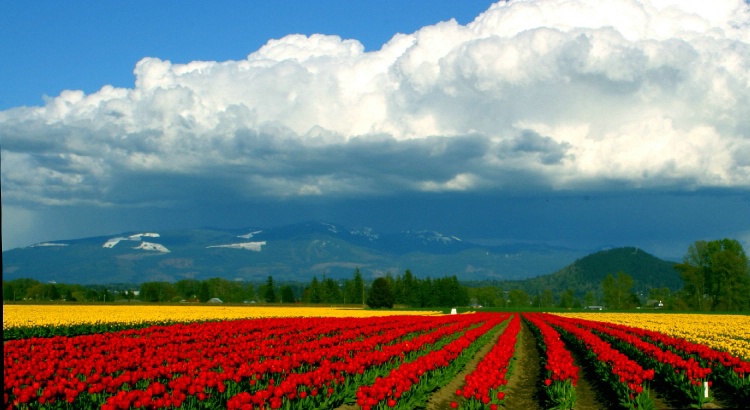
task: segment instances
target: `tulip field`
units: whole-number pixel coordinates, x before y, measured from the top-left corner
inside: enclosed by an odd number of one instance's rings
[[[3,305],[3,329],[6,339],[38,336],[73,335],[144,327],[156,324],[186,323],[190,322],[275,317],[364,317],[394,315],[435,315],[441,312],[419,311],[366,311],[361,309],[316,307],[296,307],[292,309],[267,306],[248,307],[243,306],[197,305],[15,305]]]
[[[110,322],[94,313],[69,322],[57,317],[50,323],[34,316],[33,306],[4,306],[4,407],[10,409],[363,409],[395,409],[612,408],[639,409],[696,407],[727,408],[747,403],[750,399],[750,364],[747,316],[588,313],[569,314],[494,312],[442,315],[419,312],[391,316],[388,311],[329,311],[288,308],[276,312],[245,307],[245,319],[215,310],[216,317],[192,307],[176,307],[182,315],[201,312],[196,318],[156,316],[156,324],[134,320],[130,329],[122,321]],[[533,389],[533,406],[519,404],[519,397]],[[65,326],[74,326],[90,334],[67,335]],[[530,347],[538,370],[524,364]],[[131,318],[138,318],[138,307],[148,313],[150,306],[132,306]],[[595,392],[595,399],[586,396],[585,388]],[[710,320],[717,325],[708,327],[702,320]],[[97,325],[85,328],[87,320]]]

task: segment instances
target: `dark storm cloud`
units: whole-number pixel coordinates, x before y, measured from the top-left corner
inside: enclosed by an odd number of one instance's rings
[[[568,155],[572,145],[565,142],[558,143],[551,138],[543,136],[531,130],[523,130],[520,136],[503,144],[507,150],[502,155],[532,154],[538,156],[540,162],[545,165],[551,165],[559,163]]]

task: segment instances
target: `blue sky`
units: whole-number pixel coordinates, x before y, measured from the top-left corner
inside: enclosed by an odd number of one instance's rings
[[[459,2],[418,0],[403,2],[390,0],[376,1],[361,1],[325,0],[312,2],[283,0],[270,2],[219,1],[214,2],[188,1],[85,1],[64,2],[44,0],[35,2],[7,1],[0,3],[0,35],[5,63],[0,66],[0,79],[3,91],[0,97],[0,110],[25,105],[42,105],[44,96],[57,96],[62,90],[79,89],[91,94],[107,84],[119,87],[132,87],[134,82],[133,69],[136,63],[144,57],[152,56],[178,63],[200,60],[222,61],[243,59],[271,39],[297,33],[308,35],[318,33],[356,39],[364,45],[366,50],[377,50],[396,33],[411,33],[424,26],[453,18],[465,25],[490,6],[492,1],[467,0]]]
[[[263,227],[314,219],[383,230],[430,229],[484,243],[543,242],[586,249],[608,246],[637,246],[663,257],[680,257],[694,240],[732,237],[750,245],[750,6],[741,0],[719,2],[607,0],[530,0],[499,3],[476,1],[168,2],[0,2],[0,136],[3,250],[39,242],[136,230],[201,227]]]

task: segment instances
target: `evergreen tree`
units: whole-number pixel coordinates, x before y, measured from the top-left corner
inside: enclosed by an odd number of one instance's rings
[[[427,307],[432,305],[434,299],[433,294],[433,284],[432,280],[429,276],[422,280],[415,280],[416,285],[415,287],[418,292],[419,296],[419,303],[415,306],[422,307]]]
[[[9,281],[8,282],[4,281],[2,282],[3,286],[3,301],[13,301],[17,298],[16,293],[16,289],[13,283]]]
[[[391,289],[393,291],[395,285],[395,281],[390,271],[389,270],[386,274],[385,278],[388,282]]]
[[[403,285],[403,295],[404,303],[409,306],[415,307],[420,306],[420,302],[421,298],[419,289],[417,287],[417,283],[410,269],[406,269],[402,279]]]
[[[201,281],[200,285],[199,286],[198,293],[197,297],[200,302],[204,303],[211,299],[211,293],[210,295],[209,285],[207,281]]]
[[[364,282],[359,268],[356,268],[353,277],[349,291],[346,296],[346,301],[347,303],[364,305],[365,301],[364,294]]]
[[[266,284],[264,296],[266,302],[268,303],[272,303],[276,302],[276,295],[272,276],[269,275],[267,279]]]
[[[397,274],[394,280],[393,286],[394,300],[394,304],[399,305],[405,305],[406,303],[403,282],[401,275]]]
[[[353,287],[353,285],[352,281],[348,279],[344,279],[343,283],[342,296],[342,303],[347,304],[348,302],[348,304],[352,303],[352,299],[351,296],[353,292],[352,285]]]
[[[324,278],[323,287],[323,303],[341,303],[341,292],[338,285],[336,281],[331,278]]]
[[[295,302],[295,298],[293,290],[291,286],[290,285],[286,285],[281,287],[280,291],[281,301],[283,303],[293,303]]]
[[[308,292],[308,303],[322,303],[323,301],[322,294],[322,290],[319,282],[316,276],[314,276],[311,282]]]
[[[373,283],[367,298],[367,304],[372,308],[392,308],[394,300],[393,293],[388,280],[382,277],[376,279]]]
[[[448,280],[451,291],[454,295],[454,302],[453,306],[466,306],[469,304],[468,289],[460,284],[456,276],[452,275]]]
[[[57,287],[55,284],[50,284],[49,289],[49,299],[52,300],[58,300],[62,297],[61,296]]]
[[[72,302],[76,301],[76,298],[73,296],[71,288],[68,288],[65,294],[64,299],[67,301]]]
[[[455,298],[452,292],[449,281],[445,278],[438,278],[433,281],[433,289],[432,298],[429,306],[455,306]]]

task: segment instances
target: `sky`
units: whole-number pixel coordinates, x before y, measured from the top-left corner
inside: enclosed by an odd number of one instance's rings
[[[750,249],[750,6],[746,1],[610,0],[437,1],[345,0],[252,2],[146,1],[122,2],[0,1],[0,168],[3,251],[42,242],[132,231],[208,227],[269,227],[315,219],[387,232],[428,229],[486,244],[540,242],[582,249],[632,245],[662,257],[681,258],[693,241],[734,238]]]

